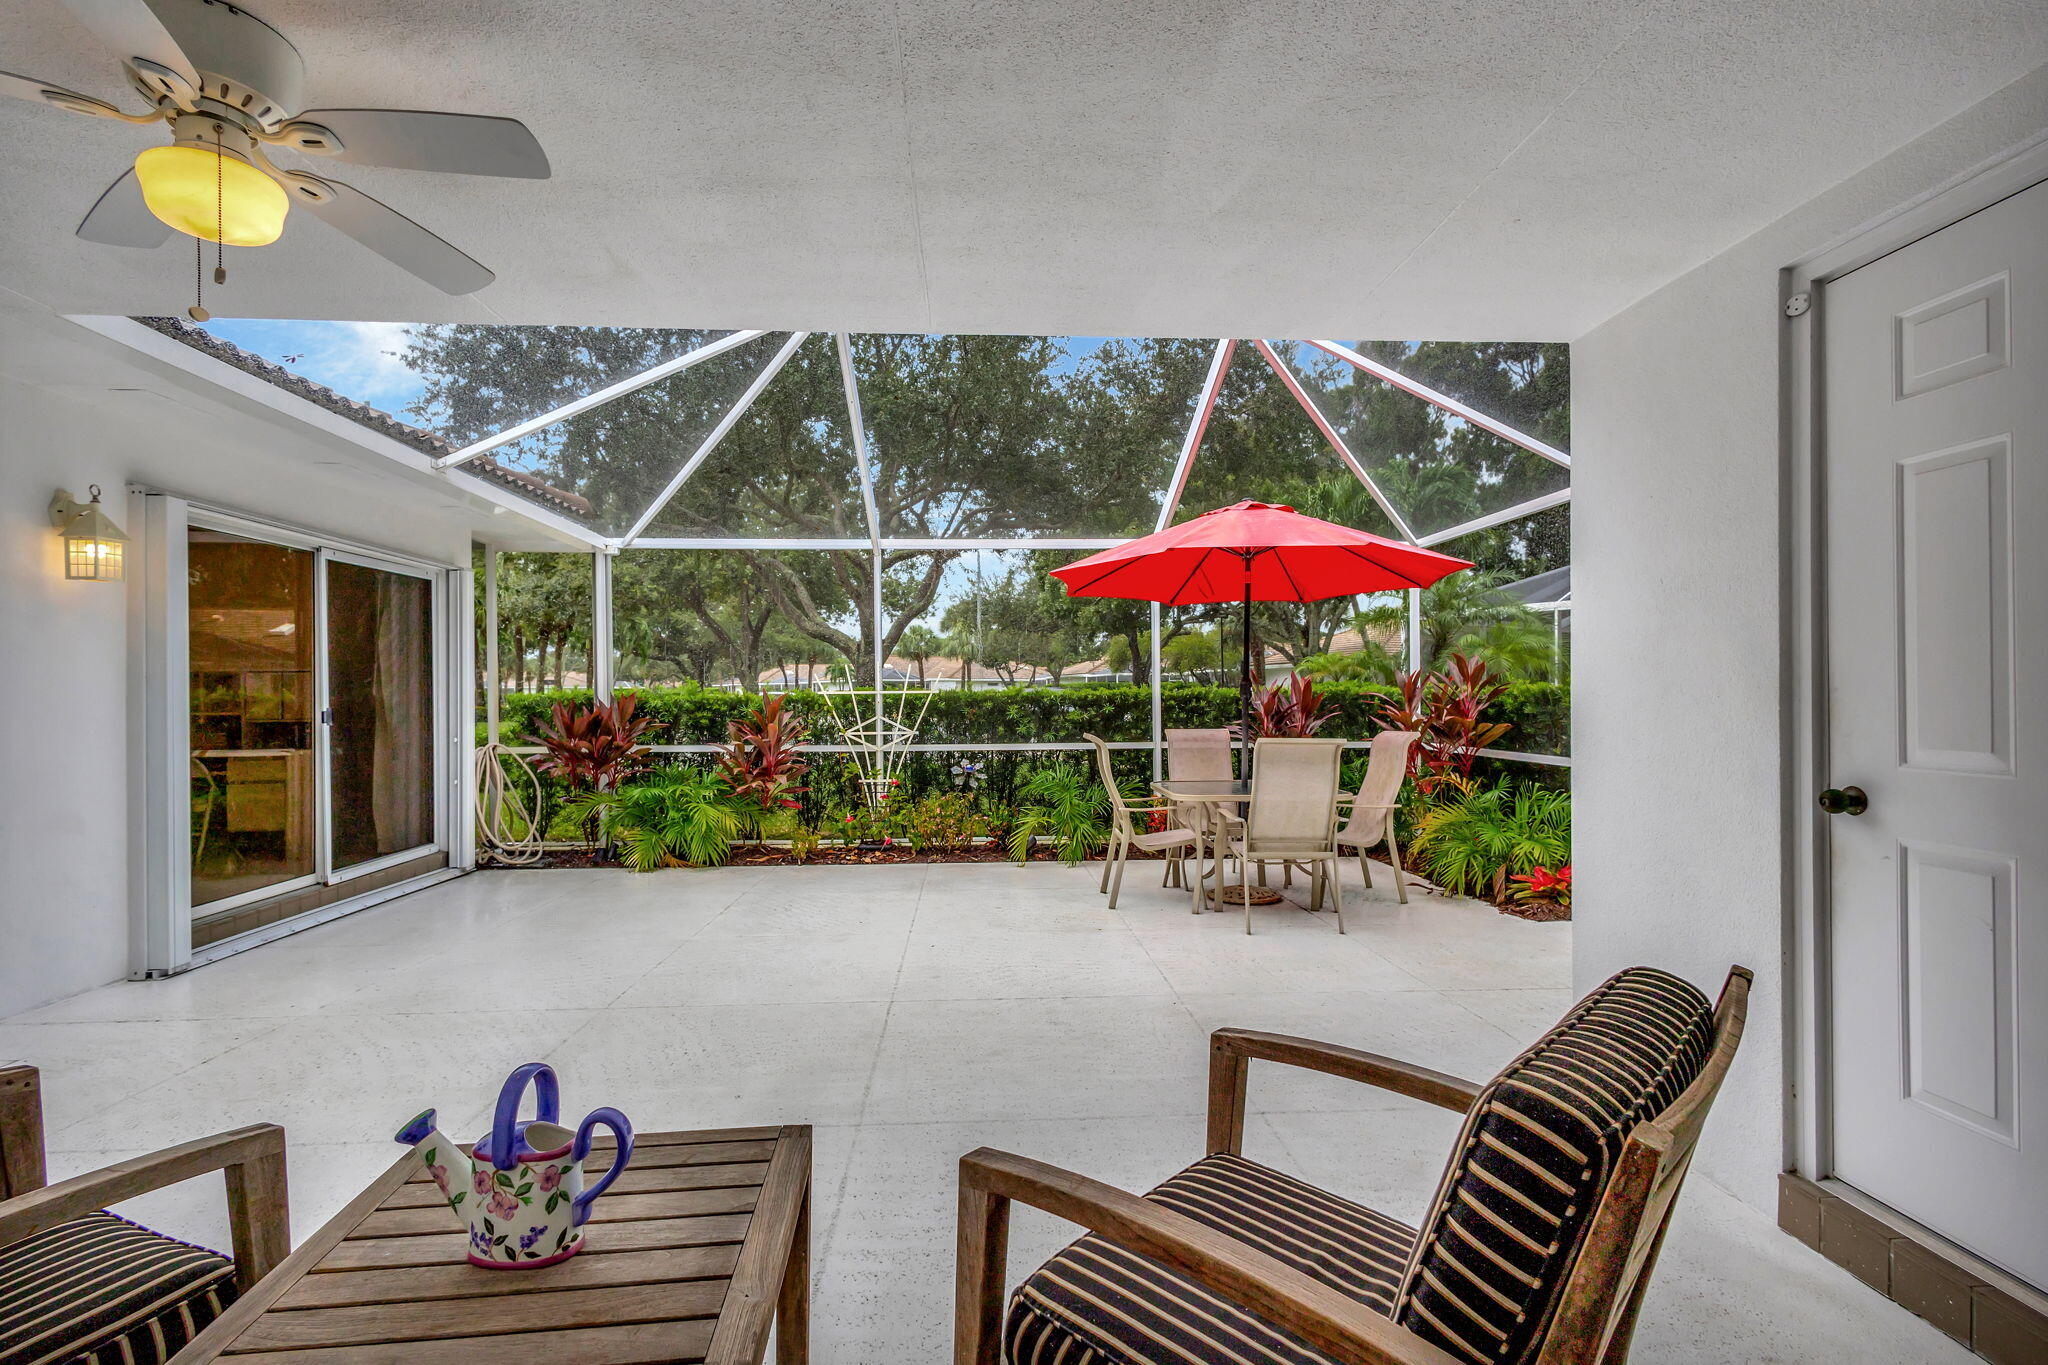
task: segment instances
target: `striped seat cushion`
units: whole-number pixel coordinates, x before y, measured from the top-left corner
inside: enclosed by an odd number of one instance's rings
[[[1470,1110],[1456,1150],[1422,1230],[1392,1315],[1396,1321],[1463,1360],[1493,1364],[1529,1359],[1546,1331],[1561,1290],[1629,1131],[1669,1106],[1698,1074],[1712,1050],[1714,1030],[1711,1006],[1690,983],[1651,968],[1632,968],[1602,984],[1489,1084]]]
[[[1332,1365],[1329,1357],[1168,1268],[1092,1234],[1071,1244],[1026,1280],[1012,1298],[1005,1330],[1006,1358],[1016,1365]],[[1208,1156],[1155,1189],[1146,1198],[1257,1248],[1382,1313],[1391,1308],[1415,1233],[1403,1224],[1238,1156]]]
[[[0,1249],[0,1365],[151,1365],[168,1360],[236,1298],[232,1262],[213,1252],[184,1244],[105,1212],[94,1212]]]

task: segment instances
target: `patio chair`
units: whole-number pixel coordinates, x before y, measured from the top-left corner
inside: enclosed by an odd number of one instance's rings
[[[1238,860],[1238,882],[1244,905],[1246,934],[1252,933],[1252,905],[1246,883],[1250,864],[1274,863],[1306,866],[1311,872],[1311,909],[1320,909],[1326,896],[1333,899],[1339,933],[1344,933],[1341,886],[1336,872],[1341,855],[1335,841],[1337,801],[1345,742],[1339,739],[1263,738],[1256,741],[1254,770],[1243,830],[1230,839],[1226,852]]]
[[[1161,885],[1181,885],[1176,879],[1184,874],[1183,860],[1198,845],[1195,830],[1169,825],[1161,830],[1140,832],[1133,817],[1170,812],[1173,808],[1166,803],[1131,806],[1117,784],[1107,743],[1093,733],[1082,736],[1094,747],[1098,772],[1112,803],[1112,832],[1110,846],[1105,855],[1100,890],[1108,892],[1108,906],[1116,908],[1124,866],[1133,847],[1149,852],[1170,853]]]
[[[125,1161],[47,1186],[39,1073],[32,1065],[0,1066],[0,1361],[106,1365],[151,1365],[168,1360],[289,1253],[284,1134],[276,1125],[253,1125]],[[105,1211],[103,1207],[213,1171],[224,1171],[233,1242],[233,1260],[160,1234]]]
[[[1691,984],[1653,968],[1631,968],[1608,980],[1486,1086],[1343,1046],[1232,1028],[1212,1034],[1207,1156],[1142,1198],[1050,1165],[984,1147],[961,1159],[954,1365],[1137,1365],[1328,1365],[1342,1361],[1411,1365],[1622,1365],[1697,1137],[1741,1039],[1751,972],[1734,967],[1713,1009]],[[1321,1071],[1465,1113],[1465,1124],[1420,1230],[1242,1157],[1247,1077],[1252,1058]],[[1003,1311],[1008,1205],[1017,1199],[1089,1230],[1021,1283]]]
[[[1230,781],[1234,779],[1232,730],[1223,727],[1211,728],[1170,728],[1163,731],[1166,748],[1166,767],[1168,778],[1189,781]],[[1223,805],[1180,805],[1174,823],[1195,829],[1201,841],[1194,855],[1195,873],[1193,908],[1196,914],[1203,908],[1200,887],[1203,861],[1207,858],[1220,858],[1220,848],[1242,825],[1242,816]]]
[[[1398,809],[1398,795],[1405,779],[1410,751],[1419,737],[1416,732],[1382,731],[1371,741],[1367,770],[1351,803],[1350,821],[1335,835],[1338,847],[1356,850],[1366,889],[1373,885],[1366,849],[1384,841],[1391,864],[1398,903],[1406,904],[1405,878],[1393,816]]]

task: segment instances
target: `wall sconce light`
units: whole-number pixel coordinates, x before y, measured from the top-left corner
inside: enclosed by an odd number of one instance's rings
[[[95,484],[90,489],[90,502],[78,503],[65,488],[57,490],[50,504],[51,523],[60,529],[65,545],[65,566],[67,579],[118,581],[124,577],[126,536],[101,508],[101,489]]]

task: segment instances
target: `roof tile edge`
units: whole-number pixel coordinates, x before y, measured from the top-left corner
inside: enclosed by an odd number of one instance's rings
[[[384,411],[351,399],[178,318],[137,316],[131,320],[305,400],[418,451],[437,457],[453,453],[456,447],[443,438]],[[489,456],[478,456],[465,464],[462,471],[496,482],[555,511],[578,517],[590,514],[592,505],[579,494],[555,487],[536,476],[507,466]]]

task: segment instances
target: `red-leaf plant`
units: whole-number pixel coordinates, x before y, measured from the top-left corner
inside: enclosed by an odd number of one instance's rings
[[[1506,691],[1507,684],[1493,676],[1483,662],[1454,653],[1445,669],[1431,673],[1412,671],[1400,675],[1398,698],[1384,698],[1377,704],[1383,722],[1390,728],[1413,731],[1420,737],[1411,753],[1410,766],[1422,794],[1429,797],[1448,781],[1468,782],[1479,751],[1493,744],[1510,729],[1508,723],[1484,721],[1485,710]]]
[[[624,779],[646,768],[648,750],[637,741],[660,722],[637,713],[637,698],[629,693],[608,704],[596,702],[573,711],[563,702],[554,702],[550,721],[537,735],[546,752],[534,764],[540,771],[562,778],[571,789],[615,790]]]
[[[1317,692],[1311,679],[1291,673],[1287,679],[1275,685],[1261,689],[1255,698],[1251,714],[1252,737],[1311,738],[1338,713],[1337,705]]]
[[[794,795],[807,789],[794,783],[808,768],[799,748],[808,731],[803,720],[785,709],[785,699],[778,695],[762,698],[751,715],[728,723],[728,743],[719,747],[719,770],[737,798],[757,804],[764,815],[777,807],[796,808],[799,804]]]
[[[628,693],[609,704],[596,702],[572,712],[564,702],[553,703],[550,721],[537,734],[546,751],[534,761],[538,771],[562,778],[570,790],[614,791],[627,778],[647,768],[648,750],[637,741],[660,723],[650,717],[637,714],[637,697]],[[596,844],[599,816],[595,810],[585,822],[585,841]]]
[[[1521,901],[1549,901],[1565,908],[1570,908],[1572,891],[1572,866],[1566,863],[1553,870],[1539,864],[1528,873],[1516,876],[1511,879],[1516,885],[1515,898]]]

